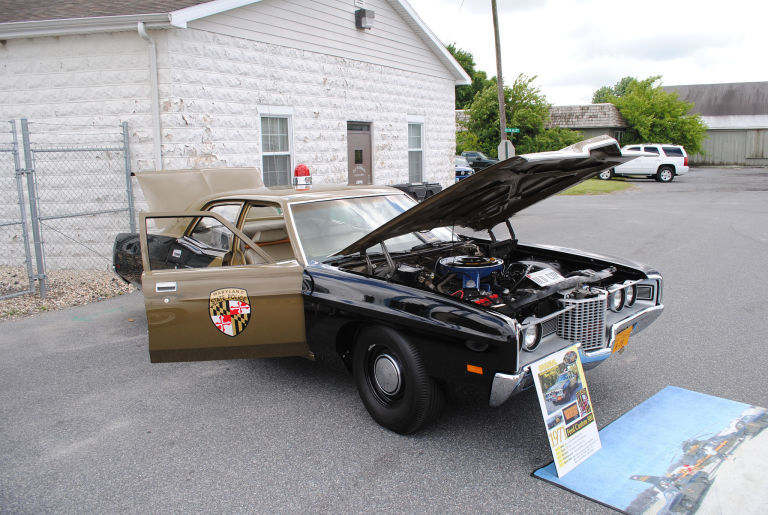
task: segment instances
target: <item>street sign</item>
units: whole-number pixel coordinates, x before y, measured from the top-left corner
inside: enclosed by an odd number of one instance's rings
[[[516,133],[520,133],[520,129],[518,128],[505,128],[505,133],[510,134]]]
[[[501,160],[507,159],[515,156],[515,148],[511,141],[505,140],[499,144],[498,149],[498,158]]]

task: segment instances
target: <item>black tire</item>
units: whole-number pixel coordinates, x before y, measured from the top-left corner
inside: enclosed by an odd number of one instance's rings
[[[658,182],[667,183],[671,182],[674,178],[675,174],[674,170],[670,167],[666,166],[663,166],[658,169],[656,176],[656,179]]]
[[[600,173],[597,177],[602,180],[609,180],[613,177],[614,173],[614,171],[611,167],[611,169],[605,170]]]
[[[353,358],[353,372],[359,394],[366,408],[373,419],[382,426],[401,434],[409,434],[418,431],[438,416],[442,408],[444,400],[443,393],[438,384],[429,376],[418,352],[401,333],[391,328],[380,326],[370,326],[362,329],[357,337]]]

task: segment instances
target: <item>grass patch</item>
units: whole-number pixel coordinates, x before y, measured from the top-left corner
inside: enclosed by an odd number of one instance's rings
[[[631,184],[621,179],[614,178],[608,181],[593,178],[572,187],[560,193],[562,195],[598,195],[607,194],[631,188]]]

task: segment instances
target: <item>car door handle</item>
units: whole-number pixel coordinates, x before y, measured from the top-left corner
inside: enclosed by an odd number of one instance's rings
[[[177,282],[157,282],[156,285],[156,293],[171,292],[177,291]]]

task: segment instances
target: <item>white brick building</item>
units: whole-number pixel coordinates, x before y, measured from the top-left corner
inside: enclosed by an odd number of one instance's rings
[[[233,166],[261,167],[266,183],[285,183],[296,163],[308,164],[315,182],[345,183],[351,178],[385,185],[420,180],[449,184],[453,182],[454,128],[454,85],[469,83],[465,73],[404,0],[136,0],[129,2],[86,0],[63,2],[30,0],[0,2],[0,120],[27,118],[32,122],[79,126],[104,126],[129,122],[132,170]],[[357,28],[355,12],[363,6],[375,14],[372,29]]]

